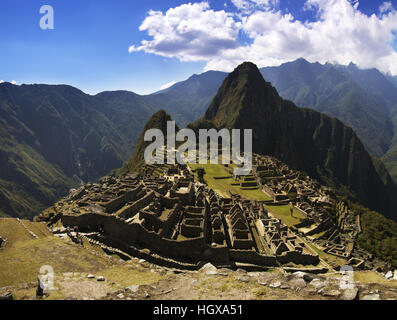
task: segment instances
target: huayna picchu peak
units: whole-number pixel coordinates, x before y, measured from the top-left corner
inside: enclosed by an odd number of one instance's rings
[[[163,133],[166,138],[167,136],[167,122],[171,121],[171,117],[164,110],[160,110],[152,115],[150,119],[146,123],[142,132],[139,138],[132,157],[126,162],[120,172],[134,172],[139,170],[139,168],[145,164],[144,156],[144,152],[146,148],[151,143],[144,140],[144,136],[146,131],[152,129],[159,129]]]

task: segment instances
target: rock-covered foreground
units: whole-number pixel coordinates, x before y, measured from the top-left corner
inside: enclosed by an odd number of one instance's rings
[[[376,284],[369,284],[358,281],[350,282],[351,288],[342,285],[350,283],[341,281],[348,275],[337,272],[329,272],[325,274],[316,274],[308,272],[299,272],[288,273],[281,268],[275,268],[267,271],[253,272],[248,272],[242,269],[232,270],[228,268],[217,268],[208,263],[198,270],[194,271],[182,270],[158,266],[145,260],[132,257],[125,261],[117,257],[95,251],[98,258],[102,256],[112,260],[111,265],[93,272],[77,272],[73,269],[69,272],[55,273],[54,282],[54,289],[45,289],[43,299],[54,300],[159,300],[167,299],[174,300],[194,299],[231,300],[239,299],[244,300],[379,300],[397,299],[397,281],[392,278],[385,279],[391,275],[371,272],[371,276],[377,276]],[[37,281],[0,288],[0,300],[9,300],[13,299],[32,300],[38,299],[36,295]],[[363,270],[354,274],[354,281],[362,277]],[[93,247],[84,246],[85,250],[92,252]],[[64,238],[65,243],[71,243],[70,239]],[[70,244],[77,248],[78,244]]]
[[[367,285],[357,282],[353,282],[351,287],[341,287],[341,279],[342,275],[338,273],[322,275],[300,272],[290,274],[280,273],[276,270],[272,272],[247,272],[241,269],[234,271],[224,268],[218,269],[208,263],[200,271],[186,272],[174,271],[170,277],[153,285],[136,286],[125,288],[109,294],[103,299],[108,300],[124,300],[147,299],[153,300],[172,299],[239,299],[246,300],[254,299],[277,300],[322,300],[326,299],[337,300],[395,300],[397,296],[397,287],[388,287],[376,284]]]
[[[241,269],[234,271],[225,268],[217,269],[209,263],[197,271],[182,271],[159,267],[142,260],[134,259],[134,262],[124,262],[130,264],[135,263],[137,272],[147,272],[162,275],[162,279],[157,282],[149,284],[123,286],[110,280],[103,276],[84,273],[75,273],[71,272],[60,275],[58,284],[62,284],[62,296],[59,296],[58,290],[46,291],[46,299],[85,300],[172,300],[191,299],[248,300],[256,299],[271,300],[397,300],[397,287],[395,282],[391,282],[389,286],[377,284],[363,284],[355,281],[350,288],[341,287],[341,274],[337,273],[322,275],[300,272],[288,274],[282,273],[277,270],[270,272],[247,272]],[[35,283],[20,285],[16,288],[3,288],[0,292],[0,299],[13,299],[11,290],[35,290]],[[33,296],[24,296],[24,299],[38,299]]]

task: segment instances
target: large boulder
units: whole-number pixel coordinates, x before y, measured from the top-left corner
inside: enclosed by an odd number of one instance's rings
[[[206,264],[199,270],[205,272],[207,276],[208,275],[217,275],[218,273],[217,268],[213,265],[210,263],[208,263]]]
[[[348,289],[344,290],[340,298],[342,300],[355,300],[357,299],[359,290],[356,288],[351,288],[353,289]]]
[[[338,290],[337,289],[323,288],[324,289],[320,289],[320,291],[322,295],[327,297],[338,298],[340,296],[341,292]]]
[[[370,294],[364,295],[362,298],[361,296],[361,300],[380,300],[380,295],[375,293],[374,294]]]
[[[323,288],[327,286],[327,284],[328,284],[326,280],[317,279],[313,279],[310,283],[310,285],[314,287],[318,290]]]
[[[303,279],[307,282],[310,283],[315,279],[322,280],[320,281],[324,281],[327,279],[324,277],[316,274],[306,273],[303,275]]]
[[[303,278],[306,273],[301,271],[296,271],[298,272],[295,272],[291,274],[287,275],[287,279],[289,280],[298,279],[303,279]]]
[[[262,273],[258,278],[258,283],[262,285],[267,285],[273,281],[277,276],[276,274],[268,272],[264,273]]]
[[[0,301],[3,300],[13,300],[13,294],[10,292],[6,292],[8,293],[0,294]]]
[[[306,287],[306,282],[302,279],[304,278],[294,278],[296,279],[291,279],[288,283],[292,288],[297,289],[297,288],[302,289]]]

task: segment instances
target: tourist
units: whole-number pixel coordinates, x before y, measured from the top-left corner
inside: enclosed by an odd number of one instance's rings
[[[79,230],[78,226],[76,226],[74,227],[75,235],[75,240],[77,244],[79,241]]]
[[[36,291],[36,297],[40,298],[43,297],[44,293],[43,288],[44,286],[42,282],[41,283],[40,275],[38,278],[38,283]]]
[[[70,226],[67,226],[66,231],[67,235],[70,237],[71,237],[71,233]]]

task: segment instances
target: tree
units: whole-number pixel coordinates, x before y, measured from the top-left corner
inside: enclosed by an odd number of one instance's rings
[[[204,177],[205,173],[205,169],[203,168],[198,168],[196,172],[197,172],[198,181],[202,183],[205,183]]]

